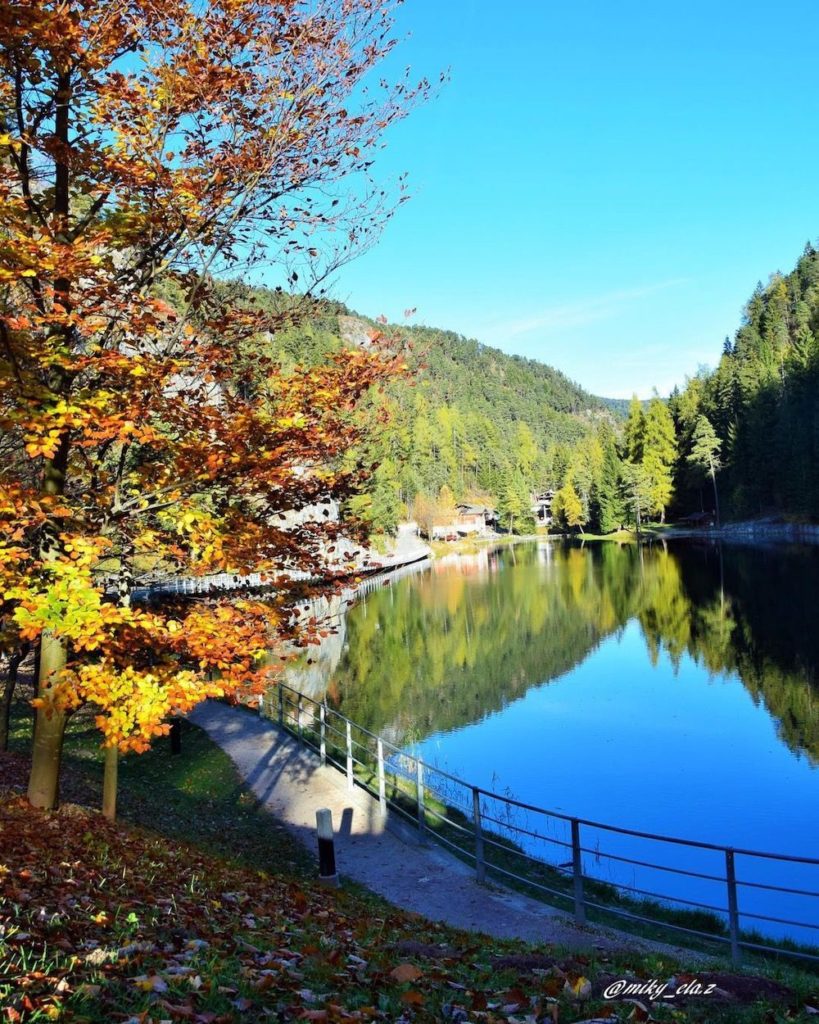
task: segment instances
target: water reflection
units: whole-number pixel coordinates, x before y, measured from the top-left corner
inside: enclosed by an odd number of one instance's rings
[[[397,743],[413,743],[478,722],[525,694],[530,687],[559,678],[588,657],[606,637],[621,632],[630,621],[638,623],[649,661],[656,669],[666,655],[673,675],[687,656],[713,676],[735,675],[776,720],[778,735],[791,751],[819,763],[819,707],[815,686],[819,649],[813,600],[818,562],[815,550],[767,550],[682,546],[649,549],[607,544],[582,547],[545,542],[435,561],[431,570],[375,592],[351,610],[308,665],[303,662],[289,668],[289,684],[316,697],[326,691],[331,702],[353,720]]]
[[[819,645],[813,601],[819,554],[815,549],[759,549],[688,545],[645,547],[543,543],[436,561],[429,570],[376,591],[352,609],[315,655],[288,668],[290,686],[326,701],[357,723],[465,780],[532,805],[622,827],[742,848],[814,856],[819,842],[817,806],[819,751],[819,701],[815,690]],[[749,927],[759,921],[754,913],[810,921],[817,916],[812,901],[754,888],[753,883],[783,884],[781,864],[741,856],[741,910]],[[584,859],[584,873],[602,880],[673,895],[662,875],[602,855]],[[586,829],[586,846],[637,861],[655,860],[656,844]],[[678,897],[724,906],[723,884],[688,878]],[[674,862],[689,871],[722,876],[713,854],[676,847]],[[816,891],[814,869],[791,864],[788,885]],[[768,924],[765,932],[816,942],[816,933]]]

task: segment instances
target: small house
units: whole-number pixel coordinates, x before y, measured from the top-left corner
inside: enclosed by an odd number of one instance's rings
[[[497,510],[484,505],[469,503],[458,503],[456,507],[456,517],[454,524],[458,534],[462,536],[471,535],[485,535],[495,531],[498,521]]]
[[[537,521],[544,525],[550,525],[552,521],[551,509],[553,500],[555,495],[555,491],[550,489],[538,494],[534,496],[531,511]]]

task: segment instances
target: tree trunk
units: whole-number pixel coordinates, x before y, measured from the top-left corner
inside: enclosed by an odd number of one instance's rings
[[[67,714],[52,707],[51,690],[67,662],[67,649],[64,641],[45,630],[40,641],[40,662],[37,677],[37,695],[45,704],[36,710],[28,799],[33,806],[48,809],[56,807],[59,797],[59,771]],[[53,210],[56,215],[58,238],[67,242],[71,204],[71,171],[68,155],[70,148],[69,130],[71,91],[71,72],[67,70],[58,73],[55,99],[54,136],[59,145],[54,160],[54,191]],[[60,438],[56,453],[44,462],[42,488],[45,494],[55,496],[64,494],[70,447],[70,433],[67,429]],[[70,279],[58,273],[54,279],[55,305],[61,305],[66,313],[71,313]],[[44,561],[54,558],[59,547],[58,530],[53,522],[49,522],[44,532],[41,555]],[[63,398],[70,389],[72,376],[67,369],[55,367],[50,385],[51,389]],[[63,327],[67,349],[71,349],[74,327]]]
[[[170,730],[170,746],[172,755],[181,755],[182,751],[181,730],[181,722],[179,718],[174,718],[171,723]],[[392,597],[392,588],[390,588],[391,592]]]
[[[50,689],[66,662],[66,650],[62,641],[46,632],[41,639],[38,697],[45,699],[45,707],[37,707],[32,754],[32,765],[27,797],[33,806],[50,810],[57,806],[59,794],[59,769],[65,728],[68,716],[65,712],[50,708]]]
[[[711,475],[714,493],[715,505],[715,524],[717,528],[720,528],[720,511],[718,497],[718,491],[716,482],[715,473],[712,468]]]
[[[0,750],[7,751],[9,738],[11,708],[17,682],[19,666],[28,653],[28,646],[15,652],[9,659],[6,680],[4,688],[2,708],[0,710]]]
[[[118,747],[114,744],[105,747],[104,777],[103,784],[102,813],[108,820],[115,821],[116,815],[118,776]]]

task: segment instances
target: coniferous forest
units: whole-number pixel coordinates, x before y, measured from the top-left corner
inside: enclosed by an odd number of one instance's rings
[[[819,254],[808,244],[791,274],[775,274],[752,292],[733,340],[727,337],[715,369],[699,371],[671,394],[628,403],[592,396],[555,369],[538,362],[505,353],[450,331],[424,327],[384,327],[331,301],[318,303],[308,324],[268,339],[274,357],[286,363],[319,361],[345,345],[365,345],[379,332],[404,354],[408,373],[390,384],[368,436],[368,457],[378,464],[365,494],[354,500],[354,508],[381,530],[390,531],[402,517],[444,515],[456,500],[484,502],[498,509],[501,526],[519,533],[535,527],[530,498],[540,491],[554,490],[553,515],[558,527],[602,533],[705,511],[725,520],[762,515],[813,516],[819,512],[819,478],[815,472],[819,450]],[[225,298],[235,302],[237,292],[263,304],[282,301],[267,291],[227,286]]]
[[[745,308],[742,322],[733,339],[727,338],[716,370],[692,377],[681,392],[675,392],[670,399],[681,455],[675,479],[679,504],[693,503],[708,471],[691,456],[706,434],[718,455],[717,481],[730,518],[772,513],[814,516],[819,512],[819,478],[816,474],[819,440],[819,255],[812,245],[807,245],[794,270],[786,275],[774,274],[767,285],[758,284]]]

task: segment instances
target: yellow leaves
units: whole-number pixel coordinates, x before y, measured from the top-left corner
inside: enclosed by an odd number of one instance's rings
[[[564,987],[564,994],[575,1000],[584,1000],[590,998],[592,989],[590,981],[585,977],[581,975],[573,979],[567,978]]]
[[[181,529],[188,532],[194,529],[197,522],[198,514],[194,511],[190,510],[183,513],[178,519],[178,524]]]
[[[142,991],[148,992],[163,993],[168,990],[168,984],[158,975],[147,976],[143,975],[132,979],[135,986]]]
[[[35,640],[46,629],[59,638],[70,640],[78,649],[97,650],[104,639],[106,629],[114,622],[119,623],[132,614],[130,610],[104,603],[102,591],[93,578],[93,572],[110,543],[104,538],[85,538],[64,534],[59,537],[59,550],[42,564],[38,574],[20,574],[5,591],[4,598],[15,603],[12,617],[22,637]]]
[[[167,718],[176,713],[186,713],[206,697],[220,696],[224,693],[222,683],[205,680],[192,671],[180,670],[171,664],[148,670],[142,670],[131,666],[118,670],[106,662],[93,666],[83,666],[79,672],[79,685],[83,699],[100,707],[96,722],[107,742],[116,744],[121,751],[142,752],[148,748],[153,737],[168,733]]]

